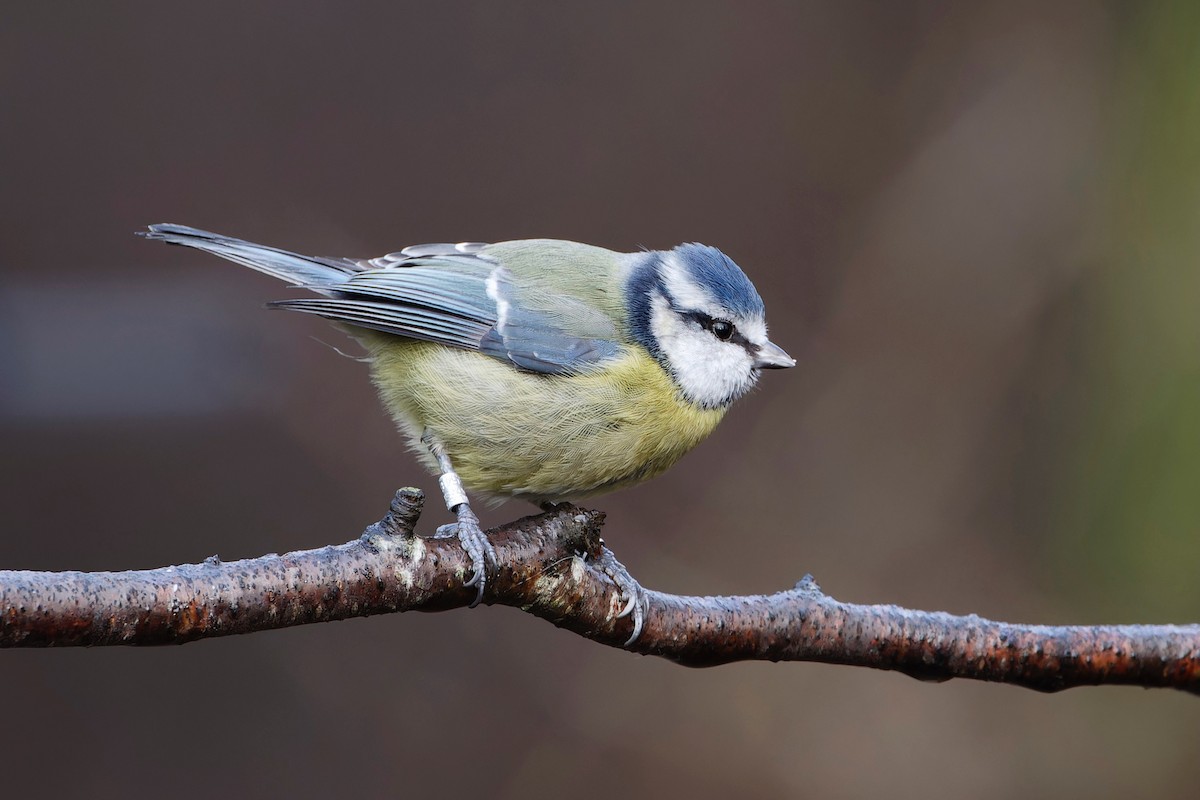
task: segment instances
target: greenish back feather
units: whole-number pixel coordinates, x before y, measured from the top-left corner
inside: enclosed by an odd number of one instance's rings
[[[604,248],[564,240],[532,239],[495,243],[483,249],[483,254],[496,260],[512,273],[519,286],[530,290],[522,293],[522,300],[532,308],[565,317],[567,329],[573,330],[569,322],[577,310],[563,307],[556,300],[561,295],[581,301],[581,305],[598,310],[611,319],[624,322],[626,311],[622,288],[625,256]]]

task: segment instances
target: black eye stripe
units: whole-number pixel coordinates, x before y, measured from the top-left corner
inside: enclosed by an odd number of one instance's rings
[[[749,340],[740,332],[735,324],[729,320],[716,318],[704,312],[693,310],[677,310],[683,317],[699,324],[703,329],[712,333],[718,340],[737,344],[749,350],[751,346]],[[713,327],[728,324],[730,332],[728,336],[721,336]]]
[[[683,317],[695,322],[705,329],[710,331],[715,323],[720,322],[725,322],[725,320],[719,320],[701,311],[689,310],[679,312]]]

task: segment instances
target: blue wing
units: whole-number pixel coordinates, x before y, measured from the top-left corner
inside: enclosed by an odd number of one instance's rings
[[[428,258],[394,261],[390,266],[363,270],[331,285],[303,286],[328,296],[271,302],[271,307],[319,315],[331,319],[396,335],[467,349],[479,349],[479,343],[496,323],[496,306],[486,295],[487,268],[481,263],[440,263]]]
[[[621,338],[611,317],[571,297],[548,297],[536,287],[520,283],[502,264],[487,256],[487,245],[477,243],[420,245],[371,260],[333,259],[305,256],[182,226],[164,224],[151,227],[147,237],[204,250],[313,291],[321,297],[275,301],[269,306],[318,316],[399,336],[480,352],[528,371],[547,374],[575,374],[616,355],[622,348]]]
[[[559,294],[549,297],[542,292],[535,298],[529,295],[537,290],[518,284],[511,272],[499,265],[490,273],[486,283],[487,296],[495,302],[497,317],[495,324],[480,340],[479,349],[485,354],[510,361],[524,370],[550,374],[578,371],[585,367],[614,357],[621,349],[618,333],[612,320],[602,312],[576,299]]]
[[[333,290],[334,297],[288,300],[271,303],[273,307],[308,313],[396,335],[477,351],[528,371],[546,374],[576,373],[616,355],[621,347],[614,323],[598,310],[590,309],[574,298],[552,298],[556,313],[545,312],[547,298],[539,296],[536,309],[522,299],[532,290],[517,283],[505,268],[481,257],[447,253],[392,259],[388,265],[358,272],[332,287],[310,287]]]
[[[617,355],[623,346],[617,327],[606,314],[572,297],[549,294],[534,285],[520,283],[480,242],[415,246],[367,260],[313,257],[176,224],[155,224],[142,236],[202,250],[309,290],[321,296],[272,302],[269,306],[306,313],[386,333],[483,353],[531,372],[551,374],[575,373]]]

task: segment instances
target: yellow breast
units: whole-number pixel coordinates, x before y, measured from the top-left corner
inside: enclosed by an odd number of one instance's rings
[[[438,467],[419,440],[426,429],[443,441],[453,465],[468,489],[498,496],[521,496],[536,500],[574,499],[628,485],[660,474],[709,434],[724,416],[724,409],[702,409],[682,399],[673,381],[642,348],[632,346],[600,371],[570,376],[523,373],[487,355],[371,333],[360,337],[372,355],[373,377],[387,408],[408,436],[412,447],[435,473]]]

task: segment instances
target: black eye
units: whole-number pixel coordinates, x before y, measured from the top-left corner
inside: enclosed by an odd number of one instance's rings
[[[730,322],[718,319],[713,321],[707,326],[714,336],[722,341],[727,341],[732,337],[736,330],[735,326]]]

